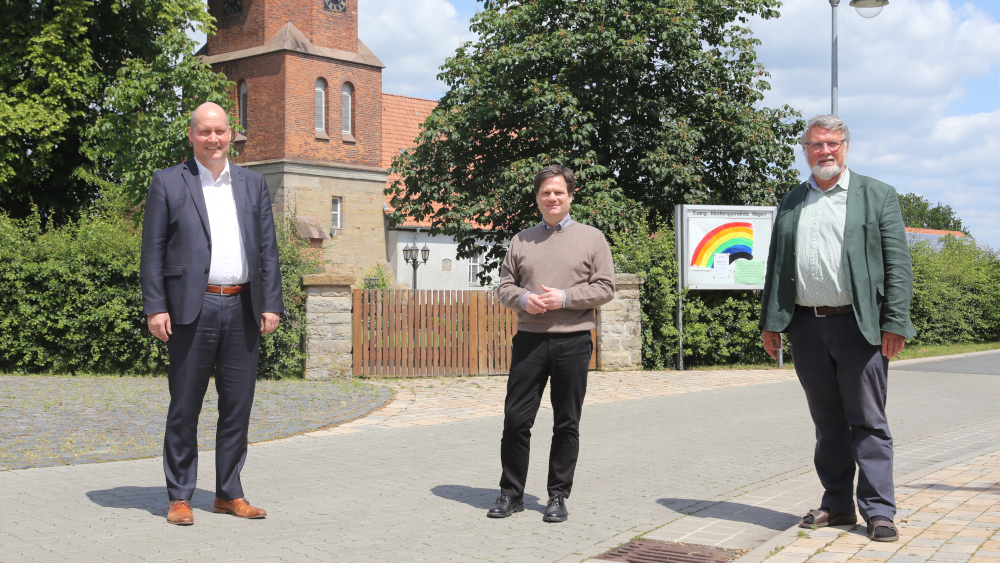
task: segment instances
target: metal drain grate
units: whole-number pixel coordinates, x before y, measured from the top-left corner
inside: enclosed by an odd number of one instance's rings
[[[730,563],[743,554],[748,550],[726,550],[702,546],[644,540],[634,540],[598,556],[597,559],[630,563]]]

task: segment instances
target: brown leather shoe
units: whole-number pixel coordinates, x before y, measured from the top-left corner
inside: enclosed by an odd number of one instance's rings
[[[857,523],[857,515],[854,513],[842,513],[824,508],[809,510],[799,523],[799,527],[806,528],[848,525],[853,525]]]
[[[178,525],[191,525],[194,523],[193,514],[188,500],[174,500],[169,505],[167,519],[168,523]]]
[[[217,497],[214,502],[214,513],[228,513],[239,517],[253,519],[264,518],[267,514],[265,510],[253,506],[244,498],[240,498],[228,500]]]

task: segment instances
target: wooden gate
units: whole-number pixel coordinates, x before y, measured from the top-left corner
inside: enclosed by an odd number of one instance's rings
[[[513,335],[516,331],[516,313],[500,305],[496,291],[415,290],[376,290],[354,289],[352,315],[353,375],[381,376],[489,375],[509,373]],[[595,356],[591,360],[592,369],[596,366]]]

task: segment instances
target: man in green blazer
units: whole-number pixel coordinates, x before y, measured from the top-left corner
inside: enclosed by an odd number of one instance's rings
[[[913,282],[909,251],[896,191],[891,186],[847,169],[850,136],[846,123],[832,114],[810,119],[800,140],[812,173],[808,181],[794,188],[781,201],[772,233],[759,324],[765,349],[774,358],[781,346],[781,333],[789,332],[795,369],[806,395],[817,436],[814,463],[825,491],[820,508],[809,512],[799,524],[805,528],[857,523],[852,489],[856,470],[858,475],[857,504],[873,541],[896,541],[899,533],[893,521],[896,511],[892,474],[892,440],[885,414],[888,360],[898,354],[915,331],[909,316]]]

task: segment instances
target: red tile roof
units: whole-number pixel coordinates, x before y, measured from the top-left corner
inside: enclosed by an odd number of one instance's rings
[[[966,235],[959,231],[940,230],[906,227],[905,231],[909,233],[935,235],[940,236],[951,235],[957,237],[965,237]]]
[[[382,167],[389,168],[393,159],[403,151],[415,146],[415,140],[420,131],[420,127],[424,121],[436,107],[438,102],[433,100],[382,93]],[[420,222],[408,221],[399,226],[412,227],[426,227],[431,224],[426,221]],[[394,174],[389,176],[387,183],[387,187],[400,177]]]

